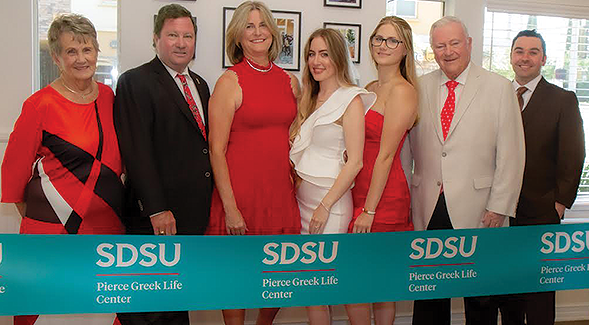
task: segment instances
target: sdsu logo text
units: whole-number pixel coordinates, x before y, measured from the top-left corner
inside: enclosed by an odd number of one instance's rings
[[[581,252],[585,250],[589,250],[589,231],[576,231],[571,234],[564,232],[547,232],[542,235],[541,241],[544,246],[539,250],[544,254],[557,253],[565,253],[571,250],[576,253]]]
[[[103,243],[97,246],[97,254],[104,258],[97,261],[96,264],[101,267],[110,267],[114,265],[116,267],[129,267],[135,265],[139,259],[139,265],[146,267],[151,267],[159,263],[167,267],[175,266],[180,260],[181,254],[181,244],[177,243],[174,244],[174,258],[170,261],[166,260],[166,244],[161,243],[157,245],[156,244],[148,243],[142,244],[138,250],[133,244],[121,243],[117,243],[113,245],[109,243]],[[159,246],[158,255],[153,251]],[[116,245],[116,250],[112,251]]]
[[[332,241],[331,246],[331,252],[328,258],[325,253],[326,247],[326,242],[306,242],[300,246],[294,243],[286,242],[280,243],[268,243],[264,246],[263,251],[268,256],[261,261],[267,265],[273,265],[277,263],[284,265],[292,264],[299,261],[305,264],[310,264],[315,262],[318,258],[323,263],[327,264],[332,262],[337,258],[338,245],[338,241]]]
[[[449,237],[444,241],[438,238],[429,238],[425,239],[421,238],[417,238],[412,241],[411,246],[413,250],[409,257],[414,260],[425,258],[426,259],[433,259],[442,255],[446,258],[453,258],[459,254],[465,258],[471,257],[475,253],[478,236],[472,236],[470,239],[470,243],[464,235],[460,237]],[[469,251],[465,250],[468,243]],[[425,242],[425,249],[423,246]]]

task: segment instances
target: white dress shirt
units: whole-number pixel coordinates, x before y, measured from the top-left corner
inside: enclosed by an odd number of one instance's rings
[[[529,102],[534,91],[542,77],[541,73],[540,75],[530,81],[526,84],[525,85],[521,85],[515,80],[511,81],[514,88],[514,90],[516,93],[518,88],[523,86],[527,88],[529,90],[522,94],[522,97],[524,101],[523,104],[522,111],[524,110]]]
[[[448,94],[448,88],[445,83],[451,80],[442,71],[440,81],[440,94],[438,112],[438,116],[440,116],[443,107],[447,98]],[[459,102],[461,93],[465,86],[465,84],[471,64],[469,63],[466,69],[454,80],[458,82],[458,84],[454,91],[455,93],[455,107],[457,107]],[[441,119],[438,119],[440,123],[441,125]]]
[[[194,81],[190,76],[188,72],[188,67],[185,68],[181,74],[186,77],[187,83],[193,98],[196,104],[203,123],[205,124],[204,114],[202,102],[201,100]],[[162,60],[163,65],[174,80],[180,91],[186,100],[186,95],[185,95],[183,86],[181,80],[176,76],[180,73],[167,66]]]

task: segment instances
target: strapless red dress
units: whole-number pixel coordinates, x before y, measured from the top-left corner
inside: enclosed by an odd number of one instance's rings
[[[371,228],[371,232],[384,232],[407,231],[413,230],[413,225],[410,216],[410,194],[406,178],[402,166],[400,158],[400,153],[407,134],[407,132],[402,138],[394,157],[393,162],[386,185],[376,209],[376,214]],[[383,115],[373,110],[369,110],[365,117],[365,142],[363,158],[363,167],[355,179],[355,185],[352,190],[354,209],[353,219],[350,223],[349,232],[353,230],[353,225],[356,219],[361,213],[364,206],[372,177],[375,161],[379,152],[384,119]]]

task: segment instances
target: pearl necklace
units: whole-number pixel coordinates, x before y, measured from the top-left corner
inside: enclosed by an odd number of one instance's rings
[[[270,62],[270,66],[269,68],[264,70],[264,69],[257,68],[251,63],[250,63],[249,59],[245,58],[245,60],[251,68],[257,71],[264,73],[269,72],[272,68],[274,63]]]
[[[74,94],[79,95],[84,101],[86,98],[86,97],[92,94],[94,90],[93,89],[93,85],[91,85],[91,91],[86,94],[84,94],[80,92],[75,91],[67,86],[64,81],[63,79],[60,79],[61,82],[64,87],[69,91]]]

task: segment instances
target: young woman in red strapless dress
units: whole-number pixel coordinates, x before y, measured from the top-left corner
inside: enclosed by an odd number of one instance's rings
[[[411,28],[403,19],[392,16],[382,18],[369,39],[370,52],[378,71],[378,79],[368,84],[365,89],[376,93],[378,97],[376,102],[365,116],[365,145],[363,157],[363,168],[357,176],[352,191],[354,206],[354,216],[349,226],[349,232],[358,233],[403,231],[414,230],[410,215],[410,195],[406,177],[401,164],[400,153],[407,134],[417,119],[417,108],[418,100]],[[375,325],[393,324],[395,316],[395,302],[390,302],[373,303]],[[353,324],[370,324],[370,304],[365,304],[347,305],[348,313]]]

